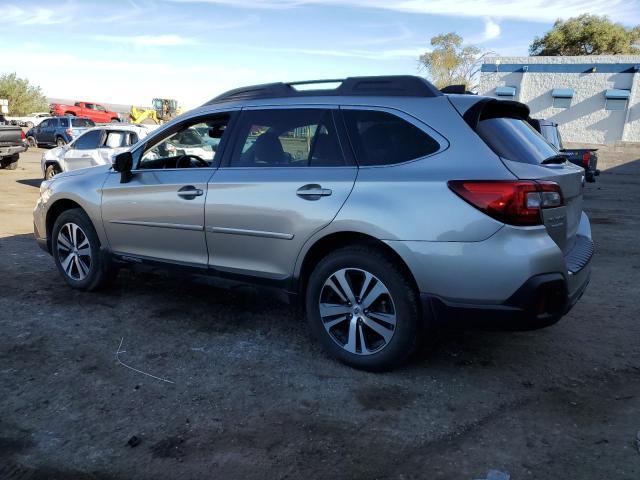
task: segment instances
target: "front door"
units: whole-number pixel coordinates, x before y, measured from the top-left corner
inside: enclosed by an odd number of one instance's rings
[[[120,174],[113,172],[108,176],[103,188],[102,211],[103,223],[111,249],[114,253],[130,257],[196,266],[206,267],[208,259],[204,229],[204,206],[207,193],[207,184],[216,167],[215,159],[216,151],[211,147],[211,142],[197,131],[204,128],[206,135],[221,136],[225,129],[218,128],[223,117],[216,115],[184,121],[148,139],[145,145],[134,152],[134,168],[131,180],[126,183],[120,183]],[[190,143],[190,153],[186,153],[180,147],[188,139]],[[213,121],[217,127],[208,128]]]
[[[205,223],[210,265],[216,270],[276,280],[286,280],[291,274],[298,254],[309,237],[332,221],[351,192],[358,170],[342,147],[333,117],[333,109],[325,107],[319,108],[299,107],[256,109],[243,110],[235,131],[233,148],[221,167],[210,180],[205,213]]]

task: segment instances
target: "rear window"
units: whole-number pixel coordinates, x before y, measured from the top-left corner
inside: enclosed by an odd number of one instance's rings
[[[78,128],[84,128],[91,127],[95,126],[95,124],[92,120],[83,118],[73,118],[72,121],[72,126]]]
[[[476,128],[476,132],[495,153],[502,158],[523,163],[538,164],[550,157],[557,155],[558,151],[551,145],[531,126],[525,121],[519,119],[499,117],[481,120]]]
[[[440,147],[437,141],[420,129],[399,117],[386,112],[367,110],[357,110],[345,109],[343,112],[348,131],[359,165],[367,166],[396,164],[416,159],[438,151]]]

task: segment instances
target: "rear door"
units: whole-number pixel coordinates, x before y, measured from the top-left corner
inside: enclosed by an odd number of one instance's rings
[[[38,143],[46,144],[50,144],[54,142],[54,136],[53,134],[59,120],[58,118],[52,118],[44,121],[40,124],[36,133],[36,139]]]
[[[73,170],[95,166],[105,162],[99,162],[99,147],[102,143],[105,133],[103,130],[91,130],[82,135],[74,141],[64,155],[65,171]]]
[[[205,212],[206,239],[209,250],[209,264],[217,270],[283,281],[291,275],[298,254],[309,237],[332,221],[351,192],[357,173],[356,167],[341,141],[344,137],[337,131],[334,115],[338,108],[301,106],[282,108],[252,108],[244,109],[235,129],[234,144],[229,155],[225,151],[225,162],[210,180]]]
[[[557,208],[543,209],[543,220],[549,234],[565,254],[573,248],[583,209],[584,170],[568,161],[533,128],[526,122],[520,119],[499,117],[481,120],[476,129],[481,138],[500,156],[507,167],[518,179],[546,180],[558,183],[562,191],[564,205]]]

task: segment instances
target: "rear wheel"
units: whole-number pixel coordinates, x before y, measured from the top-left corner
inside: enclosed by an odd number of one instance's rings
[[[65,146],[67,142],[65,141],[63,137],[58,136],[57,138],[56,136],[56,145],[57,147],[61,147]]]
[[[81,209],[72,209],[64,211],[56,220],[52,232],[52,249],[54,260],[59,271],[66,283],[75,288],[87,291],[95,290],[107,285],[115,278],[117,271],[111,264],[107,263],[100,253],[100,243],[96,232],[87,214]]]
[[[420,319],[418,296],[408,277],[390,257],[373,247],[346,247],[330,254],[320,261],[310,276],[306,292],[306,310],[312,331],[332,356],[347,364],[357,368],[376,371],[392,368],[402,363],[417,348]]]
[[[19,157],[19,154],[15,154],[8,157],[5,157],[0,160],[0,168],[3,168],[9,170],[13,170],[17,169]]]
[[[112,123],[118,123],[121,121],[117,118],[113,118],[109,121]]]

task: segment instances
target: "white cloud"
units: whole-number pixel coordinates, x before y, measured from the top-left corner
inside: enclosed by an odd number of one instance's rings
[[[499,37],[501,33],[501,29],[500,25],[491,19],[486,17],[485,24],[484,37],[483,41],[494,39]]]
[[[194,39],[183,37],[179,35],[170,34],[168,35],[149,35],[127,36],[95,35],[90,37],[96,40],[112,43],[136,46],[141,47],[156,47],[177,46],[192,45],[197,43]]]
[[[640,10],[637,0],[516,0],[390,0],[383,1],[376,0],[170,0],[175,2],[186,3],[190,2],[223,4],[236,7],[273,9],[298,7],[308,5],[352,6],[426,14],[436,14],[456,16],[507,18],[529,21],[552,22],[559,18],[566,18],[588,13],[610,16],[614,20],[630,25],[640,22]]]
[[[64,8],[54,10],[52,9],[39,7],[25,8],[10,4],[0,6],[0,24],[17,25],[53,25],[67,22],[71,20],[71,16],[62,14]]]

